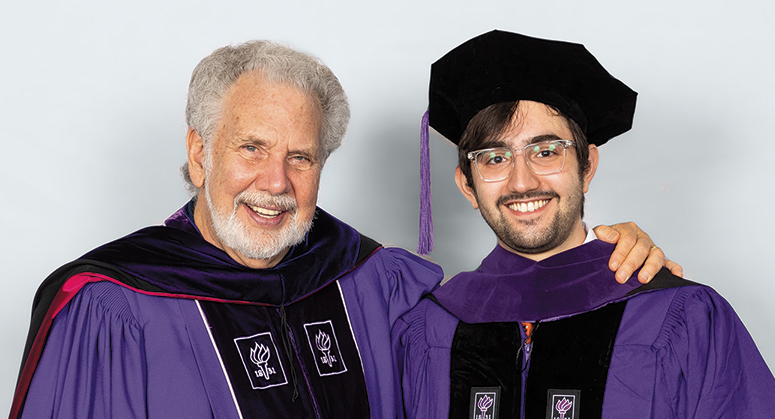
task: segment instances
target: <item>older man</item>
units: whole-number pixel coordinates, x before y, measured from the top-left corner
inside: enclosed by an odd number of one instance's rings
[[[477,270],[457,275],[399,320],[394,335],[403,374],[403,409],[411,418],[673,418],[757,418],[771,416],[775,408],[775,381],[742,323],[725,300],[709,288],[660,272],[650,284],[615,285],[607,265],[613,247],[587,236],[583,222],[583,200],[600,160],[597,147],[631,128],[636,93],[610,75],[583,46],[494,31],[466,41],[431,66],[430,125],[458,145],[460,157],[455,179],[461,191],[494,231],[499,243]]]
[[[257,41],[217,50],[194,69],[188,97],[187,174],[197,196],[160,226],[147,228],[98,248],[53,273],[35,297],[33,319],[11,417],[183,417],[187,418],[286,417],[394,417],[394,366],[389,334],[391,325],[443,277],[439,267],[400,249],[385,249],[316,206],[320,173],[328,155],[340,145],[350,115],[344,91],[331,71],[314,58],[274,43]]]

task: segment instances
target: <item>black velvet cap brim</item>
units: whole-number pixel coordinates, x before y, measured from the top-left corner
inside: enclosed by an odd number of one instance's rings
[[[609,74],[583,45],[535,38],[513,33],[495,30],[476,37],[455,48],[431,66],[429,109],[430,126],[456,144],[470,121],[479,111],[495,103],[529,100],[554,106],[577,123],[585,133],[590,144],[600,145],[631,128],[637,93]]]

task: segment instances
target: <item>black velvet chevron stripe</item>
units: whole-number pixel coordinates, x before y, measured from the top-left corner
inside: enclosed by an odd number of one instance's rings
[[[548,389],[581,390],[581,397],[579,405],[581,418],[601,417],[603,400],[607,376],[614,344],[626,302],[621,302],[606,306],[597,310],[557,321],[541,323],[533,335],[533,345],[526,390],[526,418],[542,418],[546,416],[547,402],[547,393]]]
[[[581,417],[600,417],[607,374],[614,343],[626,302],[620,302],[586,313],[556,321],[542,323],[534,330],[526,388],[526,418],[543,418],[546,414],[547,393],[548,389],[566,389],[581,390]],[[456,330],[452,345],[450,372],[450,418],[468,418],[471,387],[501,387],[500,418],[520,418],[522,377],[521,370],[523,354],[519,349],[521,345],[520,322],[468,324],[460,322]]]

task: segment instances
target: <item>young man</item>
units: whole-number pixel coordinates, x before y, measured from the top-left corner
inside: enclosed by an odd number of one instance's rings
[[[664,269],[647,285],[631,283],[617,288],[607,262],[614,247],[588,236],[583,220],[584,198],[599,162],[598,146],[630,129],[637,94],[609,74],[583,46],[494,31],[464,42],[431,66],[429,124],[460,147],[456,181],[462,193],[481,214],[499,239],[496,247],[476,271],[458,274],[400,319],[392,335],[402,371],[403,409],[409,418],[484,418],[705,417],[764,418],[775,411],[775,380],[738,317],[728,303],[710,288],[674,277]]]

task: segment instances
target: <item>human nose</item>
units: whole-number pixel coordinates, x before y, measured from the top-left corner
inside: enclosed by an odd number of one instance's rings
[[[254,183],[259,190],[263,190],[275,195],[281,194],[286,192],[290,184],[288,177],[288,168],[284,159],[273,156],[265,160],[262,165],[262,169]]]
[[[508,181],[508,185],[511,190],[521,193],[536,189],[539,187],[539,180],[536,174],[529,166],[523,154],[522,156],[515,156],[512,169]]]

